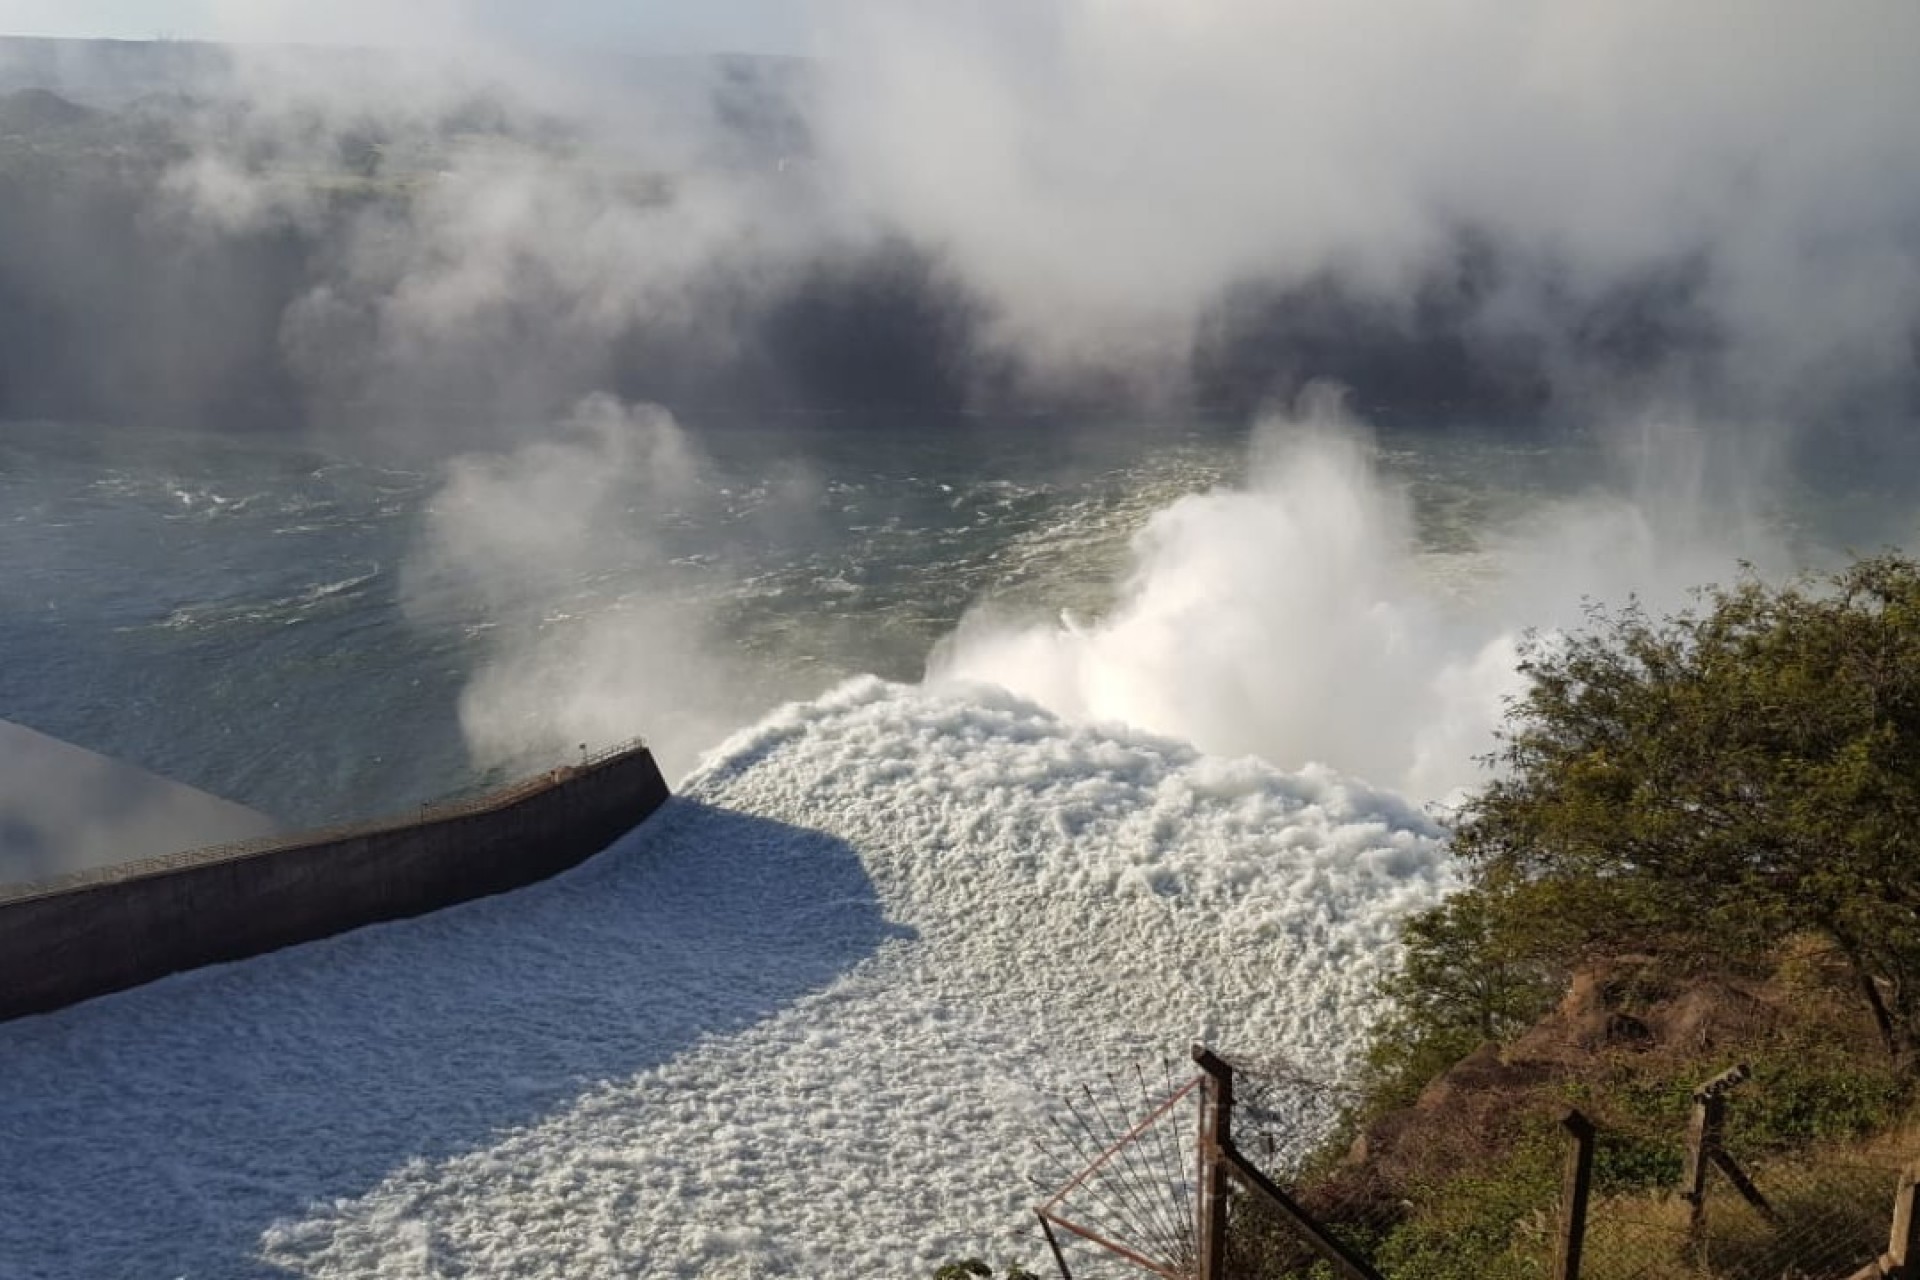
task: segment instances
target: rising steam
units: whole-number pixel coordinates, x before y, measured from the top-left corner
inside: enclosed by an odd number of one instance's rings
[[[1341,348],[1413,346],[1392,377],[1355,390],[1369,403],[1424,360],[1464,386],[1493,365],[1532,396],[1580,413],[1673,392],[1754,416],[1818,417],[1906,403],[1920,379],[1920,110],[1920,82],[1898,52],[1920,46],[1920,9],[1862,0],[1819,8],[1706,0],[1680,11],[1646,0],[1541,8],[1478,0],[1438,7],[1141,0],[971,4],[812,2],[800,10],[816,62],[743,76],[712,67],[646,75],[599,60],[529,52],[501,11],[449,2],[366,27],[423,51],[407,58],[304,60],[266,49],[239,57],[229,90],[243,103],[161,179],[165,192],[221,229],[338,215],[286,190],[287,168],[323,169],[371,135],[370,174],[414,194],[354,211],[284,311],[284,353],[308,403],[348,417],[484,393],[536,419],[593,391],[692,402],[688,370],[713,365],[699,397],[766,379],[760,404],[791,403],[846,299],[820,301],[821,269],[906,244],[930,264],[921,279],[884,279],[852,305],[891,306],[913,291],[940,369],[971,389],[1044,386],[1063,370],[1124,396],[1207,396],[1207,337],[1261,295],[1283,299],[1282,321],[1249,321],[1270,394],[1331,374]],[[470,116],[476,100],[518,141],[506,146],[455,127],[425,164],[407,139]],[[300,19],[295,5],[230,6],[230,29],[254,41]],[[857,326],[828,365],[852,363],[899,312]],[[846,380],[806,393],[858,398],[876,388]],[[1303,312],[1333,327],[1320,346],[1303,338]],[[820,323],[780,328],[793,306]]]
[[[427,628],[465,627],[479,659],[458,711],[477,764],[539,766],[644,734],[665,768],[677,774],[744,713],[740,689],[702,601],[680,592],[659,533],[700,501],[702,460],[684,432],[665,411],[595,397],[580,405],[557,438],[528,445],[508,455],[466,456],[451,463],[406,576],[409,616]]]
[[[1177,736],[1217,755],[1257,755],[1288,768],[1319,761],[1428,799],[1471,783],[1508,698],[1519,691],[1517,618],[1542,629],[1579,624],[1583,600],[1639,597],[1658,607],[1680,603],[1689,585],[1726,576],[1740,560],[1777,566],[1786,556],[1778,538],[1756,520],[1707,497],[1682,450],[1662,442],[1638,492],[1620,498],[1595,493],[1533,513],[1523,524],[1494,532],[1481,554],[1469,557],[1422,551],[1408,493],[1383,478],[1371,454],[1370,433],[1323,387],[1291,414],[1271,414],[1256,426],[1245,482],[1179,500],[1153,516],[1133,541],[1132,566],[1114,608],[1101,618],[1022,623],[990,607],[975,610],[930,658],[933,683],[980,681],[1002,685],[1077,720],[1121,722]],[[1685,439],[1681,433],[1658,432],[1653,440]]]

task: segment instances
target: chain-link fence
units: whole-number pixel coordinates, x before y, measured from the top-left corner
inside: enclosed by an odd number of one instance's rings
[[[1308,1186],[1260,1185],[1234,1169],[1227,1177],[1228,1206],[1223,1266],[1226,1277],[1297,1277],[1308,1280],[1343,1276],[1361,1278],[1377,1273],[1374,1255],[1404,1219],[1402,1208],[1372,1190],[1358,1185],[1318,1182]],[[1277,1190],[1287,1199],[1277,1202],[1271,1192]]]
[[[1039,1207],[1040,1224],[1061,1274],[1074,1280],[1155,1274],[1174,1280],[1704,1280],[1847,1280],[1920,1275],[1920,1215],[1915,1214],[1914,1170],[1920,1144],[1901,1138],[1780,1148],[1743,1134],[1727,1095],[1747,1078],[1742,1068],[1706,1082],[1694,1093],[1691,1122],[1624,1120],[1597,1127],[1575,1110],[1551,1127],[1516,1123],[1502,1136],[1503,1159],[1483,1159],[1495,1136],[1485,1132],[1427,1135],[1426,1167],[1445,1174],[1415,1179],[1364,1152],[1310,1156],[1298,1143],[1301,1119],[1317,1109],[1312,1132],[1346,1100],[1338,1091],[1289,1074],[1240,1075],[1213,1054],[1196,1050],[1201,1074],[1145,1090],[1130,1117],[1094,1113],[1102,1101],[1089,1093],[1061,1133],[1075,1140],[1059,1189]]]
[[[1865,1150],[1851,1147],[1805,1150],[1786,1155],[1742,1155],[1737,1126],[1724,1139],[1725,1166],[1708,1158],[1709,1169],[1698,1192],[1683,1184],[1596,1196],[1589,1211],[1582,1274],[1588,1280],[1699,1280],[1847,1280],[1890,1251],[1899,1188],[1914,1152],[1897,1145]],[[1649,1140],[1643,1135],[1602,1132],[1596,1150],[1602,1160],[1645,1160]],[[1673,1137],[1670,1148],[1684,1161],[1686,1138]]]

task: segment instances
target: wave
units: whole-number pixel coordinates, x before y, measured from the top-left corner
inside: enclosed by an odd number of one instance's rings
[[[864,678],[777,712],[709,756],[662,815],[583,869],[531,890],[217,969],[0,1028],[0,1131],[14,1135],[0,1158],[0,1274],[253,1273],[261,1260],[311,1276],[385,1274],[401,1264],[531,1275],[924,1273],[955,1254],[1006,1245],[1043,1165],[1029,1143],[1052,1099],[1107,1067],[1180,1053],[1193,1036],[1334,1072],[1352,1059],[1401,915],[1437,900],[1454,881],[1439,830],[1407,802],[1321,768],[1286,773],[1131,730],[1073,725],[997,689],[927,691]]]
[[[276,623],[291,625],[304,620],[318,610],[344,598],[354,598],[381,576],[381,567],[376,564],[365,571],[335,580],[311,583],[294,592],[264,600],[214,602],[176,606],[166,617],[154,625],[163,630],[190,631],[214,628],[225,625]]]

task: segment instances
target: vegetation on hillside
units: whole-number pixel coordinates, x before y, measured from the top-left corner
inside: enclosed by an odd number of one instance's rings
[[[1470,871],[1463,893],[1404,924],[1405,960],[1370,1051],[1367,1089],[1352,1118],[1353,1152],[1331,1152],[1308,1185],[1329,1213],[1354,1223],[1387,1275],[1538,1275],[1565,1148],[1557,1117],[1574,1104],[1602,1125],[1598,1188],[1625,1220],[1685,1226],[1687,1208],[1674,1198],[1694,1087],[1737,1061],[1754,1072],[1734,1112],[1739,1149],[1791,1195],[1739,1265],[1693,1259],[1670,1274],[1742,1274],[1784,1262],[1766,1250],[1798,1235],[1855,1250],[1884,1228],[1885,1194],[1837,1184],[1823,1169],[1866,1167],[1910,1118],[1920,1054],[1920,734],[1920,562],[1890,554],[1863,559],[1828,577],[1772,586],[1753,579],[1700,593],[1695,607],[1656,619],[1637,606],[1594,612],[1584,633],[1534,638],[1523,660],[1527,689],[1513,704],[1491,761],[1498,773],[1453,815],[1454,845]],[[1650,1275],[1648,1257],[1602,1233],[1594,1238],[1587,1274],[1606,1274],[1612,1262]],[[1845,1211],[1862,1221],[1816,1229],[1790,1217]]]
[[[1409,923],[1402,1007],[1412,1030],[1495,1037],[1538,1014],[1583,957],[1631,951],[1663,956],[1677,972],[1709,965],[1744,970],[1767,966],[1786,937],[1823,947],[1853,983],[1895,1065],[1910,1071],[1920,1044],[1920,760],[1920,564],[1895,554],[1861,560],[1827,579],[1774,588],[1753,580],[1703,593],[1701,607],[1655,621],[1635,607],[1596,615],[1585,634],[1534,640],[1522,665],[1529,687],[1512,707],[1494,759],[1500,774],[1464,804],[1454,820],[1453,846],[1472,868],[1466,894]]]

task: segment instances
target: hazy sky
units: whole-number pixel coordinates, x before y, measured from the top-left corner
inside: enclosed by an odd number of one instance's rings
[[[533,5],[522,0],[429,0],[382,4],[356,0],[321,5],[288,3],[283,0],[0,0],[0,33],[17,35],[192,39],[355,44],[420,43],[426,33],[452,26],[507,39],[602,49],[617,47],[639,52],[716,51],[798,53],[807,51],[804,5],[795,0],[555,0]]]

